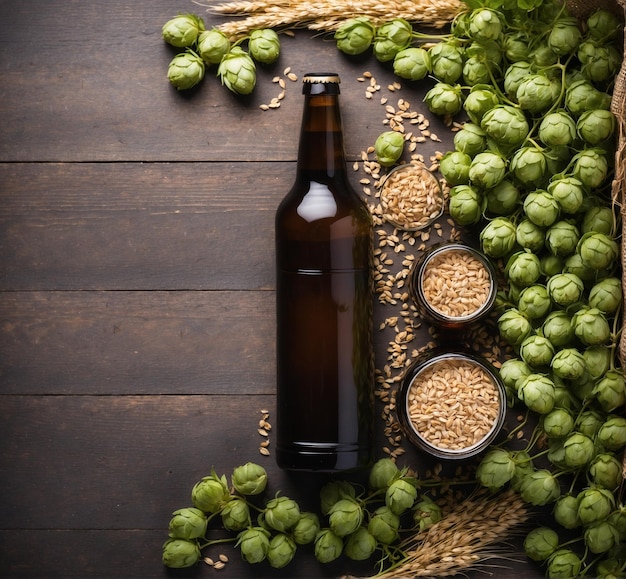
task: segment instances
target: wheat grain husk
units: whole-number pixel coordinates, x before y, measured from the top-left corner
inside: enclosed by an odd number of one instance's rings
[[[528,521],[528,507],[516,492],[509,490],[493,495],[483,488],[456,505],[437,523],[424,533],[418,533],[405,539],[399,546],[407,553],[402,560],[374,577],[378,579],[407,579],[417,577],[448,577],[482,567],[497,559],[505,560],[512,558],[512,553],[500,544],[504,537],[510,538],[515,530]],[[346,577],[342,579],[356,579]]]

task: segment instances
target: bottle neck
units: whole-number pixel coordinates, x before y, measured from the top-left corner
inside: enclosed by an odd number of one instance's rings
[[[346,162],[345,158],[342,126],[338,94],[312,94],[305,96],[305,101],[300,136],[297,171],[298,178],[312,180],[324,183],[346,179]]]

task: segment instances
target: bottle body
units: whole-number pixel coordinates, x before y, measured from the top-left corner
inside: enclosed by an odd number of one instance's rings
[[[276,211],[277,399],[277,463],[283,468],[297,470],[342,471],[369,465],[372,459],[373,387],[371,259],[372,247],[372,224],[369,210],[348,183],[345,173],[342,136],[336,94],[327,99],[313,97],[305,104],[296,183]],[[317,100],[320,110],[311,113],[309,109]]]

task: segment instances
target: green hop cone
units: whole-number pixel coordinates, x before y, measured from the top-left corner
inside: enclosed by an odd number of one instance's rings
[[[561,438],[566,436],[574,429],[574,419],[571,413],[567,409],[561,408],[554,408],[552,411],[542,416],[541,424],[544,432],[550,438]]]
[[[622,30],[623,26],[621,21],[610,11],[602,9],[597,9],[590,14],[587,20],[587,26],[589,34],[591,38],[604,41],[615,39]]]
[[[545,241],[545,232],[544,228],[537,225],[527,218],[524,218],[518,223],[516,231],[516,242],[522,247],[533,252],[538,252],[544,247]]]
[[[518,294],[518,308],[519,312],[530,320],[538,320],[548,315],[552,307],[552,303],[547,290],[544,285],[535,284],[525,288]],[[521,345],[522,341],[530,335],[530,330],[527,335],[523,337],[517,345]]]
[[[510,453],[503,449],[491,449],[481,460],[476,471],[476,478],[481,485],[493,491],[500,489],[511,480],[515,472],[515,463]]]
[[[517,393],[520,383],[529,375],[533,373],[532,369],[524,362],[520,359],[516,358],[510,358],[502,363],[500,370],[500,376],[508,390],[513,393]]]
[[[523,207],[525,215],[535,224],[540,227],[548,227],[555,223],[560,213],[560,208],[558,203],[554,198],[547,190],[539,189],[529,193],[524,200]]]
[[[611,111],[602,109],[596,109],[589,111],[585,111],[579,118],[576,124],[576,129],[579,136],[588,144],[594,146],[606,141],[612,137],[616,128],[616,120],[615,116]]]
[[[165,566],[171,568],[185,568],[190,567],[198,563],[201,558],[201,552],[196,542],[191,540],[175,538],[170,538],[164,543],[162,551],[162,561]]]
[[[433,76],[440,82],[450,85],[457,82],[461,76],[463,67],[464,57],[462,50],[456,41],[442,41],[434,44],[428,51],[430,56]]]
[[[607,177],[609,173],[609,165],[606,153],[598,149],[585,149],[576,154],[572,159],[572,175],[579,180],[589,189],[600,187]]]
[[[360,527],[364,517],[363,508],[357,501],[353,499],[345,498],[338,501],[332,506],[329,512],[329,525],[331,530],[339,537],[344,537],[354,532]]]
[[[249,462],[241,466],[235,468],[232,474],[231,479],[232,484],[236,491],[243,495],[257,495],[262,493],[267,486],[268,478],[265,468],[255,463]]]
[[[453,85],[446,83],[438,82],[424,95],[424,100],[430,112],[442,116],[452,116],[458,113],[462,108],[463,97],[460,85]]]
[[[241,554],[244,560],[251,564],[259,563],[266,559],[270,545],[270,533],[265,529],[261,527],[251,527],[240,532],[237,536],[237,540],[234,546],[240,548]]]
[[[508,309],[499,317],[497,322],[500,336],[510,345],[515,346],[519,346],[525,338],[529,335],[532,330],[532,325],[528,317],[515,308]]]
[[[271,567],[277,569],[282,568],[289,564],[293,559],[295,555],[297,546],[293,538],[283,533],[280,533],[271,538],[266,556],[267,560]]]
[[[503,180],[506,173],[506,161],[503,156],[495,152],[489,151],[479,153],[472,159],[469,170],[469,176],[470,182],[476,186],[489,189],[495,187]]]
[[[617,529],[619,534],[622,541],[626,540],[626,506],[622,505],[616,508],[609,516],[607,520]]]
[[[375,510],[368,523],[368,529],[371,535],[379,542],[386,545],[392,544],[399,537],[400,520],[399,516],[394,513],[386,506],[381,506]]]
[[[512,255],[507,262],[505,269],[505,274],[509,281],[519,287],[526,287],[535,283],[541,275],[541,270],[539,257],[534,253],[527,251],[521,251]]]
[[[520,109],[509,105],[497,105],[486,112],[480,121],[480,125],[487,135],[500,145],[505,145],[509,151],[519,146],[523,143],[529,132],[530,128],[525,115]]]
[[[606,519],[615,507],[615,500],[612,492],[606,489],[600,488],[589,488],[580,492],[578,496],[578,516],[583,526],[587,526]]]
[[[300,520],[301,514],[298,504],[293,500],[285,496],[279,496],[267,502],[264,514],[265,521],[271,528],[280,532],[286,532],[291,530]]]
[[[377,548],[377,541],[374,536],[370,533],[366,527],[360,527],[347,538],[343,553],[349,558],[356,561],[368,560]]]
[[[375,28],[367,18],[363,17],[358,18],[350,19],[344,22],[336,31],[334,35],[338,50],[349,55],[356,55],[361,54],[371,47],[375,33]]]
[[[449,197],[448,210],[450,215],[458,225],[469,225],[478,223],[482,216],[482,208],[483,202],[481,195],[477,189],[469,185],[458,185],[450,188]]]
[[[600,345],[606,343],[610,337],[610,327],[605,315],[599,309],[583,306],[572,315],[572,323],[575,334],[586,346]]]
[[[554,382],[549,377],[542,374],[533,373],[523,379],[518,388],[518,395],[521,401],[530,409],[540,414],[546,414],[554,408],[556,395]]]
[[[486,149],[486,134],[479,126],[473,123],[466,122],[461,129],[454,134],[453,141],[454,146],[457,151],[470,155],[472,157]]]
[[[574,331],[571,322],[570,316],[563,310],[556,310],[546,316],[541,327],[541,334],[545,337],[557,348],[565,347],[572,343],[574,336]]]
[[[369,486],[373,491],[385,489],[397,478],[402,474],[396,463],[390,458],[381,458],[371,467],[369,474]]]
[[[186,90],[195,86],[201,82],[204,77],[205,71],[205,64],[201,57],[189,49],[184,52],[176,55],[171,61],[168,67],[167,77],[170,83],[178,90]]]
[[[548,44],[552,50],[556,55],[563,56],[573,53],[577,50],[582,38],[582,34],[579,27],[577,19],[573,17],[560,17],[554,24],[548,36]]]
[[[331,529],[323,529],[317,534],[314,545],[314,553],[317,560],[321,563],[329,563],[339,558],[342,552],[344,547],[342,538],[337,536]]]
[[[583,294],[584,288],[583,281],[576,275],[572,273],[562,273],[550,277],[546,285],[549,294],[552,301],[559,306],[566,307],[579,302]]]
[[[520,492],[523,500],[533,505],[538,506],[546,505],[555,501],[560,497],[560,488],[556,477],[548,469],[541,469],[533,472],[525,477],[521,484]]]
[[[547,187],[548,192],[557,202],[562,212],[569,214],[576,214],[581,208],[585,199],[585,193],[583,185],[581,181],[573,177],[563,177],[552,180]]]
[[[480,125],[483,118],[497,107],[499,103],[499,96],[486,84],[475,84],[467,95],[463,104],[463,108],[472,122]],[[483,127],[488,135],[492,136],[485,126]]]
[[[594,438],[604,422],[604,416],[599,412],[595,410],[586,410],[581,412],[577,418],[575,424],[576,430],[592,438]]]
[[[206,513],[215,513],[222,509],[225,504],[232,498],[228,487],[227,481],[225,476],[219,477],[213,469],[211,475],[203,478],[194,485],[191,494],[192,502],[195,507]]]
[[[397,18],[383,24],[377,29],[374,40],[373,51],[375,58],[380,62],[387,62],[393,60],[400,51],[408,48],[412,41],[413,33],[411,24],[407,21],[401,18]]]
[[[535,561],[545,561],[557,550],[559,543],[559,538],[557,532],[548,527],[543,526],[532,530],[527,535],[523,544],[526,555],[531,559]]]
[[[573,529],[580,526],[580,521],[578,515],[578,508],[579,504],[578,497],[568,494],[560,497],[555,503],[553,513],[556,522],[565,528],[569,529]]]
[[[191,47],[196,41],[200,33],[205,30],[204,22],[201,18],[193,14],[181,14],[171,19],[163,25],[162,30],[163,39],[169,44],[178,48]]]
[[[385,131],[379,135],[375,142],[374,148],[378,161],[382,166],[387,167],[394,165],[403,154],[405,140],[403,135],[397,131]]]
[[[457,151],[450,151],[444,154],[440,161],[439,170],[446,181],[451,186],[455,186],[469,183],[469,169],[471,162],[471,157],[467,154]]]
[[[423,532],[427,530],[442,519],[442,512],[441,507],[432,500],[428,496],[424,495],[413,507],[413,521],[419,528],[420,532]]]
[[[555,352],[554,347],[548,339],[538,334],[531,334],[520,344],[519,351],[520,356],[527,364],[533,368],[538,369],[544,368],[549,366],[554,356]]]
[[[280,52],[280,41],[277,33],[270,27],[265,29],[253,30],[250,34],[248,47],[250,55],[254,60],[263,64],[272,64],[279,58]]]
[[[520,189],[508,179],[504,179],[494,187],[487,190],[485,195],[487,211],[497,215],[507,215],[513,213],[520,199]]]
[[[621,461],[617,459],[615,455],[608,453],[602,453],[595,456],[589,467],[589,475],[592,482],[598,487],[607,489],[613,491],[623,482],[622,465]]]
[[[498,40],[503,30],[503,23],[497,11],[486,8],[480,8],[473,11],[470,16],[468,26],[468,34],[471,39],[478,41]]]
[[[590,552],[595,554],[606,553],[620,542],[618,530],[612,524],[607,521],[600,521],[586,528],[584,532],[584,541]]]
[[[516,227],[511,220],[505,217],[496,217],[487,224],[480,233],[480,242],[483,252],[490,257],[498,258],[506,256],[514,247],[516,240]]]
[[[523,79],[516,92],[516,99],[521,108],[528,111],[534,115],[545,111],[553,103],[553,92],[551,80],[545,75],[541,74],[532,74]]]
[[[409,480],[403,479],[397,479],[391,483],[386,492],[385,497],[385,504],[395,514],[400,515],[405,511],[411,508],[414,504],[417,497],[417,489]]]
[[[601,444],[604,449],[611,451],[619,451],[626,443],[626,418],[616,415],[609,415],[597,431],[597,441]]]
[[[614,239],[603,233],[595,232],[590,232],[583,235],[578,245],[577,250],[581,257],[584,263],[595,270],[599,270],[610,267],[617,259],[619,255],[619,247],[617,243]]]
[[[567,467],[574,468],[580,468],[588,464],[594,457],[596,453],[593,440],[581,433],[575,432],[568,436],[563,443],[564,457],[564,462]]]
[[[356,498],[356,492],[354,486],[347,481],[343,480],[336,480],[324,484],[320,491],[320,507],[323,515],[328,515],[333,505],[340,500],[346,498]]]
[[[554,374],[560,378],[574,380],[582,378],[586,371],[586,363],[583,354],[575,348],[564,348],[555,353],[551,361],[551,367]]]
[[[197,51],[205,63],[209,65],[214,64],[219,64],[226,53],[228,53],[231,47],[231,43],[228,37],[219,29],[215,28],[207,31],[203,31],[198,38]]]
[[[565,111],[550,112],[542,118],[539,127],[539,138],[546,146],[564,146],[569,145],[576,139],[576,121]]]
[[[207,526],[207,518],[204,512],[194,507],[180,509],[174,512],[169,524],[169,535],[171,538],[190,539],[196,539],[205,535]]]
[[[587,79],[578,79],[568,85],[565,94],[565,105],[567,110],[573,115],[577,117],[584,113],[585,111],[595,109],[610,109],[611,96],[599,90]]]
[[[589,290],[588,301],[588,305],[593,308],[597,308],[605,314],[615,314],[621,305],[623,300],[622,293],[622,284],[620,279],[616,277],[608,277],[599,281]]]
[[[622,369],[608,370],[604,375],[595,385],[592,391],[593,395],[605,412],[609,413],[614,411],[626,404],[626,383]]]
[[[572,550],[563,548],[554,552],[548,561],[547,573],[548,579],[570,578],[574,578],[579,576],[582,565],[582,562],[579,556],[574,552]]]
[[[586,348],[583,353],[587,366],[587,368],[592,378],[596,379],[601,377],[609,370],[612,359],[612,351],[608,346],[602,345],[594,345]]]
[[[256,67],[252,58],[239,46],[235,46],[224,56],[218,68],[217,74],[220,78],[223,85],[236,94],[246,95],[252,93],[256,84]]]
[[[568,256],[575,252],[580,236],[579,231],[575,224],[567,220],[560,220],[549,227],[546,233],[546,247],[553,255],[564,256]]]
[[[427,76],[432,69],[432,64],[430,54],[427,50],[417,47],[409,47],[397,53],[393,61],[393,68],[394,72],[398,77],[413,81],[421,80]]]
[[[250,526],[251,522],[250,510],[248,505],[245,500],[237,497],[226,503],[222,509],[220,514],[224,528],[231,531],[242,531]]]
[[[302,512],[299,520],[291,532],[296,544],[301,545],[312,543],[320,530],[320,522],[317,514],[310,512]]]
[[[543,184],[548,168],[548,158],[545,152],[534,146],[525,146],[516,150],[510,161],[509,168],[511,173],[522,183],[528,187],[538,187]],[[551,224],[557,218],[555,217],[547,224]]]
[[[606,206],[595,206],[595,205],[588,208],[585,212],[583,217],[581,229],[583,234],[595,232],[611,236],[615,229],[616,225],[616,221],[613,209]]]

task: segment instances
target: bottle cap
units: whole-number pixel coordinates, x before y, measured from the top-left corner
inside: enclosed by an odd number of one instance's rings
[[[339,88],[340,78],[337,73],[308,73],[303,78],[303,94],[339,94]]]

